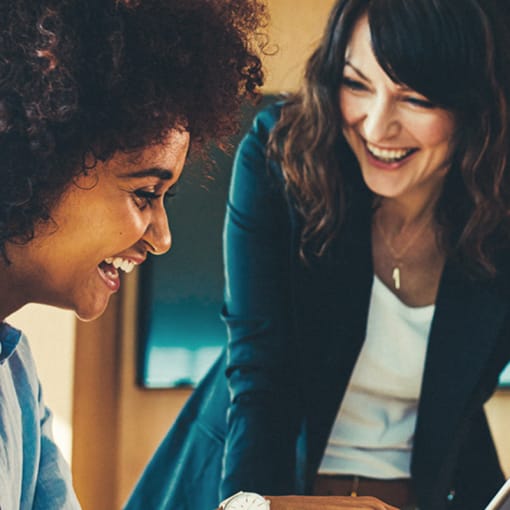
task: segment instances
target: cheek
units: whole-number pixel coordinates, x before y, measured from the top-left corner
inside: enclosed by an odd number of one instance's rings
[[[149,212],[140,211],[135,204],[125,203],[122,207],[103,209],[102,218],[94,226],[90,225],[88,230],[93,230],[97,239],[102,239],[104,243],[114,244],[121,248],[125,248],[127,245],[131,245],[138,241],[144,234],[147,224],[147,219]]]
[[[347,126],[354,124],[358,115],[359,108],[356,101],[345,92],[339,91],[339,107],[342,120],[343,124]]]
[[[142,237],[147,227],[148,221],[146,218],[149,214],[143,211],[137,210],[134,214],[132,213],[119,218],[119,222],[116,224],[120,235],[123,239],[129,239],[130,242],[136,242]]]
[[[413,122],[412,124],[416,139],[418,139],[424,147],[434,148],[440,145],[448,145],[453,140],[454,132],[454,124],[452,120],[448,118],[443,118],[439,117],[428,121],[418,122]]]

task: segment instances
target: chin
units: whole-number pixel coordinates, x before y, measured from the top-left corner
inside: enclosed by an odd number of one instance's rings
[[[92,303],[78,305],[74,307],[74,311],[78,319],[82,321],[87,322],[91,321],[100,317],[105,311],[109,302],[109,298],[101,302],[97,301]]]
[[[387,179],[391,176],[373,176],[368,174],[364,174],[363,178],[366,185],[374,194],[387,198],[395,198],[402,194],[402,185],[398,185],[393,179]]]

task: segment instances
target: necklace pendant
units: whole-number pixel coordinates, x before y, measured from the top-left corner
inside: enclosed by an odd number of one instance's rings
[[[392,273],[392,278],[394,282],[395,289],[398,290],[400,289],[401,280],[400,279],[400,268],[397,266],[395,266]]]

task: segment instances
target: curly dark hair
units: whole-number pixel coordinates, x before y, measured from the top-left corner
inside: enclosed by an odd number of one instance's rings
[[[171,128],[187,129],[193,147],[203,147],[208,141],[228,136],[236,129],[238,109],[245,97],[256,98],[263,76],[259,54],[264,44],[262,31],[268,14],[262,0],[16,0],[0,3],[0,230],[0,250],[5,257],[5,241],[26,242],[33,237],[36,223],[51,219],[51,209],[72,180],[100,160],[106,160],[118,151],[137,150],[163,141]]]
[[[473,277],[495,275],[499,248],[510,241],[510,52],[510,12],[497,0],[338,0],[332,11],[321,42],[308,61],[304,83],[300,91],[289,98],[272,136],[269,153],[281,161],[289,191],[295,198],[304,220],[300,253],[323,254],[343,223],[347,211],[349,182],[357,169],[356,161],[343,137],[338,93],[341,81],[346,48],[355,24],[363,13],[368,15],[374,53],[380,65],[396,83],[405,84],[454,114],[457,128],[453,163],[436,208],[436,217],[441,229],[439,237],[446,254],[456,258]]]

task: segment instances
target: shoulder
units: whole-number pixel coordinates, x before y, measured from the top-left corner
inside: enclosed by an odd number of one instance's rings
[[[272,130],[278,121],[283,106],[283,102],[277,102],[266,107],[259,111],[254,117],[250,128],[241,141],[238,147],[234,163],[234,179],[249,174],[256,176],[259,181],[273,180],[275,177],[277,182],[283,181],[281,169],[279,162],[268,159],[267,148],[268,141]]]
[[[252,126],[252,132],[263,138],[267,141],[268,138],[271,131],[279,120],[284,103],[283,101],[279,101],[268,106],[258,112],[254,119]]]
[[[253,119],[250,128],[244,136],[238,148],[237,154],[250,153],[258,153],[265,157],[267,144],[270,134],[280,117],[282,107],[284,103],[278,102],[265,107],[256,114]]]
[[[25,395],[27,392],[37,395],[39,391],[39,386],[36,366],[27,337],[24,333],[8,325],[2,324],[2,331],[0,335],[2,344],[2,353],[0,357],[0,363],[10,366],[13,381],[18,390],[22,390]]]
[[[267,143],[271,132],[279,117],[281,104],[274,104],[260,111],[253,119],[251,127],[242,140],[237,150],[232,169],[227,207],[228,217],[237,224],[243,224],[245,228],[255,228],[259,226],[261,230],[270,230],[275,232],[287,225],[289,211],[288,206],[288,198],[282,169],[279,162],[268,157]]]
[[[27,338],[23,332],[13,327],[6,323],[0,323],[0,365],[5,363],[10,364],[16,364],[23,368],[23,371],[29,373],[35,372],[35,364]],[[21,371],[18,367],[15,374],[17,374]]]
[[[7,359],[13,355],[19,344],[22,338],[22,333],[17,329],[4,322],[0,322],[0,364],[4,363]]]

